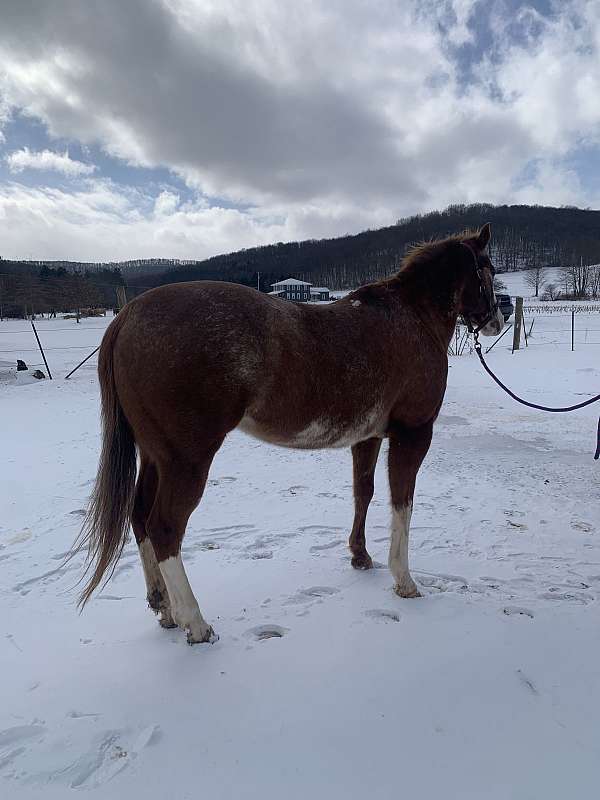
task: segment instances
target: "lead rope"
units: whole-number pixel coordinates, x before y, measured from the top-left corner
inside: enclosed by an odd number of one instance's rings
[[[516,401],[528,407],[548,412],[557,413],[570,412],[585,407],[594,403],[600,401],[600,394],[574,405],[563,407],[550,407],[541,405],[527,401],[517,395],[513,392],[495,375],[487,364],[483,356],[481,343],[479,341],[479,332],[474,330],[475,350],[484,369],[501,389]],[[594,459],[597,460],[600,458],[600,419],[599,417],[597,432],[597,441]]]

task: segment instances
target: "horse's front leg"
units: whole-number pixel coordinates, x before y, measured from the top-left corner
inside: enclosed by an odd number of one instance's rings
[[[357,569],[369,569],[373,566],[371,558],[366,549],[365,532],[365,524],[368,508],[374,492],[374,474],[382,439],[372,438],[352,446],[353,466],[353,484],[355,511],[353,526],[349,541],[349,546],[352,553],[352,566]]]
[[[417,473],[431,443],[433,420],[425,425],[415,428],[394,427],[390,432],[388,462],[392,509],[391,539],[388,564],[395,581],[395,590],[398,595],[405,598],[418,597],[420,594],[409,570],[408,557],[409,529],[413,503],[413,497]]]

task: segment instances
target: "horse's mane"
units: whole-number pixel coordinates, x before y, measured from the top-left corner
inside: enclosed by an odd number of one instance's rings
[[[478,232],[468,229],[460,233],[451,235],[443,239],[423,241],[409,247],[402,261],[399,271],[393,275],[363,286],[351,293],[351,297],[365,302],[381,300],[388,294],[396,291],[401,285],[405,285],[413,279],[421,277],[426,280],[429,276],[425,274],[428,265],[439,258],[451,245],[457,242],[478,237]]]

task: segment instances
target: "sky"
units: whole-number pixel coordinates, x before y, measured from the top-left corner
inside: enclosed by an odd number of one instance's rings
[[[395,223],[398,218],[462,202],[530,203],[600,208],[600,2],[594,0],[240,0],[24,0],[0,0],[0,257],[94,261],[157,257],[196,259],[272,242],[339,236]]]

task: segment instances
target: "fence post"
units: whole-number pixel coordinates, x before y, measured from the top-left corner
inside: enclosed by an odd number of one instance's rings
[[[117,304],[119,311],[122,309],[127,302],[126,287],[121,285],[116,287]]]
[[[500,336],[494,341],[490,347],[485,350],[485,353],[488,354],[493,348],[510,330],[513,324],[509,324]]]
[[[95,354],[100,349],[100,345],[95,348],[93,352],[92,352],[82,361],[73,369],[65,376],[65,380],[69,379],[75,372]]]
[[[513,343],[512,352],[519,350],[520,344],[522,320],[523,320],[523,297],[516,297],[515,318],[513,336]]]
[[[575,311],[573,308],[571,314],[572,319],[571,322],[572,322],[571,329],[571,350],[574,351],[574,331],[575,327],[574,325],[575,315]]]
[[[31,317],[30,322],[36,339],[45,365],[48,373],[49,379],[52,380],[52,375],[47,362],[37,331],[32,318]]]

